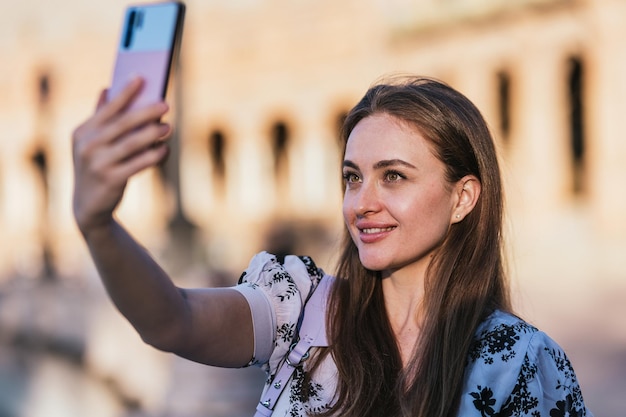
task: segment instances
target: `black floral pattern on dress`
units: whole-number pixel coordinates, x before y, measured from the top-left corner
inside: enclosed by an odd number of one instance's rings
[[[268,281],[267,286],[271,288],[273,286],[282,283],[286,285],[282,293],[277,295],[277,296],[281,302],[290,299],[298,294],[297,287],[290,274],[283,269],[277,269],[273,274],[272,279]]]
[[[556,416],[560,416],[559,410],[564,409],[568,414],[561,414],[564,416],[582,416],[586,415],[581,389],[571,363],[564,352],[546,347],[544,349],[548,355],[552,358],[556,365],[558,370],[562,373],[563,380],[558,379],[556,389],[563,390],[566,395],[565,399],[557,402],[557,407],[551,411],[551,417],[554,411]]]
[[[307,269],[308,274],[312,279],[316,283],[320,281],[324,274],[322,270],[316,266],[314,262],[311,257],[305,256],[300,256],[299,259],[303,262]]]
[[[246,277],[247,275],[247,271],[244,271],[240,276],[237,283],[239,285],[247,281]]]
[[[526,357],[516,384],[511,394],[497,413],[493,406],[496,404],[492,389],[488,387],[477,386],[478,392],[471,392],[470,394],[474,399],[473,403],[476,409],[480,412],[482,417],[494,416],[503,417],[507,417],[525,415],[529,415],[538,417],[540,414],[531,411],[538,406],[538,399],[532,395],[528,387],[528,382],[535,377],[537,370],[536,365],[531,365]]]
[[[536,328],[524,322],[513,325],[500,324],[493,329],[483,331],[470,347],[469,356],[472,362],[482,358],[485,364],[493,364],[495,355],[500,355],[500,359],[506,363],[516,355],[514,348],[515,345],[520,339],[519,333],[537,332]]]
[[[570,394],[568,394],[564,400],[557,401],[555,408],[550,411],[550,417],[582,417],[584,414],[580,409],[576,407],[577,399]]]
[[[493,391],[489,388],[486,387],[484,388],[479,385],[477,387],[480,392],[473,392],[469,394],[474,398],[473,403],[476,409],[481,412],[481,416],[493,416],[495,412],[493,407],[497,401],[493,397]]]
[[[538,416],[539,414],[532,413],[539,403],[538,398],[532,394],[529,388],[529,382],[534,379],[537,373],[537,366],[529,361],[528,356],[525,356],[524,361],[522,366],[516,383],[511,394],[504,403],[501,410],[497,415],[504,417],[524,415]]]
[[[304,384],[306,373],[301,366],[296,368],[293,377],[293,382],[290,391],[290,402],[291,406],[289,412],[289,417],[302,417],[323,412],[328,410],[329,406],[324,400],[322,396],[324,389],[322,385],[313,381],[309,377],[309,382],[306,390],[304,389]]]
[[[285,343],[290,343],[295,337],[295,330],[296,326],[295,323],[284,323],[277,327],[276,338],[276,345],[279,340]]]

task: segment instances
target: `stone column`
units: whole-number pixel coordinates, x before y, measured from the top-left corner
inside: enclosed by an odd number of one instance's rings
[[[599,233],[605,237],[615,239],[619,238],[623,239],[626,233],[626,141],[624,130],[624,121],[626,117],[626,50],[623,45],[626,34],[623,23],[623,17],[626,13],[626,5],[622,2],[599,2],[591,9],[590,18],[595,38],[589,52],[593,59],[589,60],[592,65],[589,72],[590,85],[587,91],[589,97],[587,107],[589,124],[586,132],[588,149],[588,162],[590,201],[592,205],[593,219]]]
[[[294,141],[295,148],[290,163],[291,176],[290,180],[291,196],[292,205],[298,217],[310,217],[314,218],[325,217],[340,206],[341,195],[340,188],[340,175],[339,158],[333,126],[327,126],[319,110],[324,110],[324,104],[308,104],[313,108],[305,109],[301,114],[299,134]]]
[[[509,202],[514,205],[519,205],[533,219],[536,226],[541,219],[545,220],[558,209],[568,191],[568,163],[569,151],[567,143],[566,92],[566,75],[563,70],[562,62],[565,58],[554,52],[554,46],[547,43],[541,43],[542,36],[539,32],[532,40],[533,44],[520,47],[523,52],[519,57],[516,67],[519,79],[514,100],[512,117],[513,123],[510,141],[513,178],[508,194]]]

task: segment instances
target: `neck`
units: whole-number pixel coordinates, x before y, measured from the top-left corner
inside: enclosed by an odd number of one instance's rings
[[[419,336],[421,327],[421,316],[420,309],[424,294],[424,274],[419,274],[393,273],[384,277],[382,283],[382,288],[387,314],[398,344],[403,363],[406,365],[412,356],[414,348]]]

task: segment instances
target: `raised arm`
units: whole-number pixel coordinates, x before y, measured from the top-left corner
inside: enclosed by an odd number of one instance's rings
[[[114,304],[139,332],[143,340],[159,349],[172,352],[199,362],[220,366],[243,366],[253,357],[253,332],[249,306],[241,294],[231,289],[204,289],[188,290],[177,288],[165,272],[115,219],[113,213],[121,201],[128,179],[135,174],[160,162],[167,154],[166,138],[170,131],[170,126],[158,122],[169,108],[162,102],[137,110],[126,110],[142,86],[142,80],[134,80],[117,96],[107,103],[104,92],[100,97],[95,114],[76,129],[73,136],[73,151],[75,178],[73,206],[76,222],[86,242],[104,285]]]

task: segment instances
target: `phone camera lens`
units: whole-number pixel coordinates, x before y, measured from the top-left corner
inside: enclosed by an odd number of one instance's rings
[[[135,21],[137,17],[137,13],[135,10],[131,10],[129,14],[126,26],[126,30],[123,43],[123,47],[125,48],[129,48],[132,42],[133,32],[134,27],[135,25]]]

